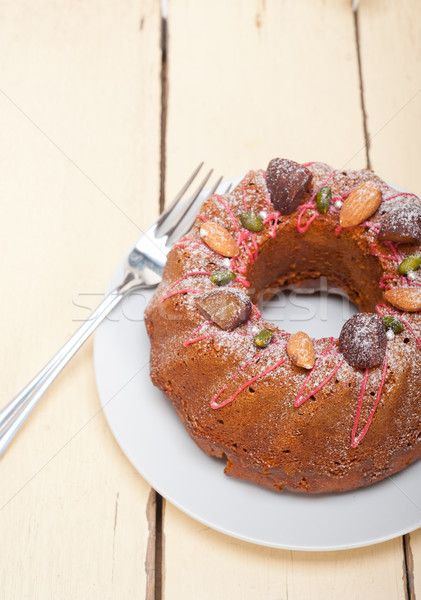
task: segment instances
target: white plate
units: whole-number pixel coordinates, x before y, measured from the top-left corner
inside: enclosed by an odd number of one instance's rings
[[[254,484],[227,477],[223,472],[224,461],[206,456],[192,441],[168,400],[151,382],[149,376],[149,341],[143,322],[143,313],[152,293],[145,290],[127,298],[98,329],[95,338],[94,355],[97,386],[106,418],[119,445],[138,472],[167,500],[195,519],[214,529],[243,540],[272,547],[302,550],[333,550],[364,546],[387,540],[421,527],[421,460],[398,474],[369,487],[352,492],[326,495],[307,495],[271,492]],[[287,295],[279,296],[283,316],[296,321],[306,320],[306,330],[313,336],[338,335],[343,322],[350,315],[348,306],[340,297],[332,298],[326,306],[325,296]],[[272,321],[280,317],[279,306],[271,302],[263,314]],[[119,282],[122,271],[122,265],[114,274],[110,286]],[[282,328],[289,329],[282,320]]]

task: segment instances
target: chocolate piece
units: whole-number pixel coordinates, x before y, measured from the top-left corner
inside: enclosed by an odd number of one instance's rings
[[[354,367],[361,368],[374,367],[380,365],[383,361],[386,350],[387,340],[386,333],[382,318],[375,314],[371,313],[361,313],[353,316],[343,326],[339,339],[339,349],[348,363]]]
[[[377,238],[382,241],[385,240],[394,242],[411,243],[421,243],[421,206],[408,198],[394,203],[382,220],[381,227]]]
[[[336,236],[339,210],[321,214],[313,210],[317,217],[304,236],[297,229],[297,218],[303,207],[302,203],[293,215],[283,216],[270,218],[261,234],[256,234],[258,259],[253,262],[255,254],[250,239],[246,242],[251,252],[241,251],[242,261],[232,261],[213,254],[197,241],[201,221],[197,221],[191,234],[170,252],[159,291],[154,296],[144,316],[152,346],[150,371],[153,382],[167,395],[192,438],[205,453],[227,460],[226,473],[278,491],[283,490],[299,494],[341,492],[369,485],[400,470],[421,457],[421,351],[418,347],[421,321],[421,313],[400,314],[380,308],[381,313],[390,316],[394,313],[405,322],[403,331],[388,343],[383,363],[365,373],[364,369],[351,367],[339,352],[336,339],[313,340],[316,347],[316,367],[313,373],[293,365],[287,358],[285,346],[289,337],[282,329],[282,320],[266,350],[256,345],[253,338],[263,328],[276,328],[253,311],[249,321],[228,333],[201,315],[193,302],[209,290],[239,290],[255,299],[268,297],[275,283],[283,287],[300,281],[302,277],[325,275],[342,284],[364,312],[371,312],[384,301],[379,281],[387,287],[405,283],[395,279],[399,262],[373,259],[371,252],[391,256],[392,249],[372,246],[377,239],[374,228],[362,227]],[[368,171],[333,171],[324,164],[317,163],[308,167],[314,174],[303,204],[331,174],[332,204],[371,177],[380,186],[385,198],[374,217],[378,228],[395,201],[386,198],[395,193]],[[250,176],[256,185],[251,189],[248,176],[225,201],[240,225],[244,190],[247,209],[253,210],[264,220],[276,209],[266,206],[267,184],[260,173]],[[206,201],[200,215],[223,226],[236,238],[232,216],[215,197]],[[220,288],[205,274],[231,268],[238,272],[236,284]],[[402,248],[403,257],[421,250],[421,244]],[[247,290],[239,282],[245,276],[251,285]],[[417,282],[421,282],[421,269],[417,271]],[[239,241],[248,234],[242,229]]]
[[[222,289],[208,292],[203,295],[196,300],[196,305],[200,313],[206,318],[211,320],[224,330],[230,330],[247,321],[251,314],[252,310],[252,305],[250,300],[247,295],[238,290],[226,290]]]
[[[283,215],[291,214],[296,210],[309,188],[312,177],[312,173],[304,166],[288,159],[275,158],[270,161],[267,170],[266,180],[268,189],[270,193],[272,202],[276,209]]]

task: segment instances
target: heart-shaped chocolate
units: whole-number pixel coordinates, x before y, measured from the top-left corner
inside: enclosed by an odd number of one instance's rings
[[[304,166],[291,160],[279,158],[274,158],[270,162],[267,168],[266,181],[273,205],[282,215],[287,215],[293,213],[298,207],[309,188],[312,177],[312,173]]]

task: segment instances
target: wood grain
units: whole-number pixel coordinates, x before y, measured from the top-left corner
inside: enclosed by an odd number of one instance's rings
[[[371,138],[370,154],[373,167],[386,179],[416,193],[421,194],[421,176],[419,167],[421,160],[421,76],[420,72],[421,44],[419,33],[421,21],[420,4],[415,0],[391,0],[385,3],[378,0],[362,2],[359,10],[360,28],[360,41],[364,91],[368,117],[368,127]],[[421,529],[407,536],[406,543],[408,574],[408,588],[409,600],[421,597]]]
[[[265,165],[275,154],[357,168],[365,165],[365,146],[354,22],[349,0],[287,0],[215,1],[170,0],[167,56],[168,96],[161,98],[161,22],[157,0],[93,0],[58,3],[53,0],[0,2],[0,225],[3,292],[0,296],[2,404],[19,391],[71,334],[100,299],[108,279],[130,243],[157,214],[161,158],[167,197],[201,159],[227,177]],[[107,427],[97,396],[90,339],[50,389],[0,463],[1,598],[138,599],[159,600],[161,588],[165,600],[223,598],[262,599],[397,599],[421,597],[421,531],[406,537],[406,578],[402,538],[360,550],[325,553],[304,553],[275,550],[244,543],[206,528],[167,503],[163,521],[163,582],[155,549],[155,494],[126,460]],[[388,179],[420,193],[421,187],[418,166],[421,156],[420,10],[418,0],[361,0],[358,17],[363,94],[373,167]],[[168,102],[165,144],[160,141],[161,100]]]
[[[0,258],[3,288],[0,303],[2,339],[2,404],[16,394],[59,348],[100,300],[107,281],[130,243],[157,213],[159,189],[159,119],[160,95],[159,6],[152,0],[68,2],[26,1],[0,3],[0,187],[2,252]],[[145,564],[149,532],[146,511],[150,489],[129,464],[112,437],[101,411],[94,382],[91,339],[55,382],[1,461],[0,534],[3,549],[0,568],[1,598],[144,598],[147,582]]]
[[[369,134],[371,138],[370,154],[373,167],[382,177],[416,193],[421,194],[420,159],[421,113],[421,78],[419,64],[421,53],[421,42],[419,31],[421,18],[420,5],[416,0],[390,0],[386,3],[379,0],[370,0],[370,2],[362,2],[359,10],[360,40],[364,92]]]
[[[201,159],[227,177],[238,175],[251,168],[265,168],[272,157],[281,155],[300,161],[322,160],[338,167],[350,160],[364,144],[353,19],[348,0],[322,0],[298,2],[291,0],[272,0],[247,2],[192,2],[188,0],[169,1],[169,25],[168,69],[169,85],[167,138],[167,190],[173,189],[179,168],[188,171]],[[364,165],[357,155],[348,165],[359,167]]]
[[[192,520],[167,503],[166,509],[165,560],[165,600],[192,599],[211,600],[216,597],[227,598],[240,598],[250,600],[278,600],[324,599],[328,600],[366,598],[373,600],[389,599],[394,600],[405,598],[402,576],[402,556],[400,539],[366,548],[336,552],[296,552],[266,548],[233,539]]]
[[[355,24],[349,2],[316,1],[312,2],[274,1],[242,3],[193,3],[188,0],[176,0],[169,5],[167,162],[167,189],[171,189],[179,170],[201,158],[228,176],[264,166],[275,155],[287,156],[298,160],[323,160],[335,166],[365,168],[366,158]],[[183,599],[224,597],[259,598],[405,598],[403,542],[398,539],[370,548],[332,553],[305,553],[281,551],[257,547],[223,536],[193,521],[168,504],[165,513],[165,599]],[[373,126],[373,114],[382,101],[378,95],[368,106],[368,125]],[[360,49],[364,76],[366,55],[363,38]],[[360,15],[361,37],[367,26],[365,13]],[[379,3],[364,3],[374,13],[381,10]],[[400,181],[399,173],[392,170],[389,178]],[[397,40],[404,30],[404,23],[399,22],[400,32],[394,34]],[[383,29],[377,28],[377,35],[382,41]],[[415,74],[415,64],[411,64],[410,71]]]

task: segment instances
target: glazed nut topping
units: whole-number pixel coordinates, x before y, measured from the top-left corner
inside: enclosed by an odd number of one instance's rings
[[[417,204],[413,201],[407,198],[393,204],[388,212],[383,219],[380,230],[377,238],[382,241],[386,240],[394,242],[407,243],[421,243],[421,206]]]
[[[263,228],[263,222],[259,215],[250,209],[249,211],[242,212],[240,218],[242,226],[250,231],[255,232],[260,232]]]
[[[224,271],[218,271],[213,273],[210,278],[211,280],[215,285],[222,286],[228,285],[228,284],[233,282],[236,278],[236,274],[235,273],[231,271],[226,270]]]
[[[234,329],[241,324],[247,321],[251,314],[252,310],[252,305],[250,300],[246,294],[237,290],[236,291],[224,289],[216,289],[203,295],[196,300],[196,306],[200,313],[207,319],[209,319],[225,331],[229,331]]]
[[[332,198],[332,194],[330,186],[325,185],[317,192],[316,199],[317,209],[320,213],[324,214],[328,211],[331,204]]]
[[[340,224],[343,228],[356,226],[362,223],[374,214],[377,210],[381,203],[381,190],[373,181],[367,181],[362,184],[353,190],[350,195],[346,198],[340,211]]]
[[[292,363],[297,366],[307,369],[313,368],[315,361],[315,352],[312,340],[310,338],[305,332],[299,331],[290,336],[287,346],[287,352]]]
[[[414,254],[409,256],[402,260],[398,267],[398,273],[405,276],[412,272],[413,272],[419,269],[421,265],[421,254]]]
[[[421,288],[409,287],[404,287],[402,288],[396,288],[388,290],[384,292],[384,298],[397,309],[407,312],[416,312],[421,310]]]
[[[387,315],[383,317],[383,322],[387,332],[392,332],[393,334],[397,334],[402,332],[404,328],[403,324],[397,317],[389,315]]]
[[[231,234],[223,227],[214,222],[206,221],[200,228],[200,237],[212,250],[225,257],[231,258],[239,254],[239,248]]]

